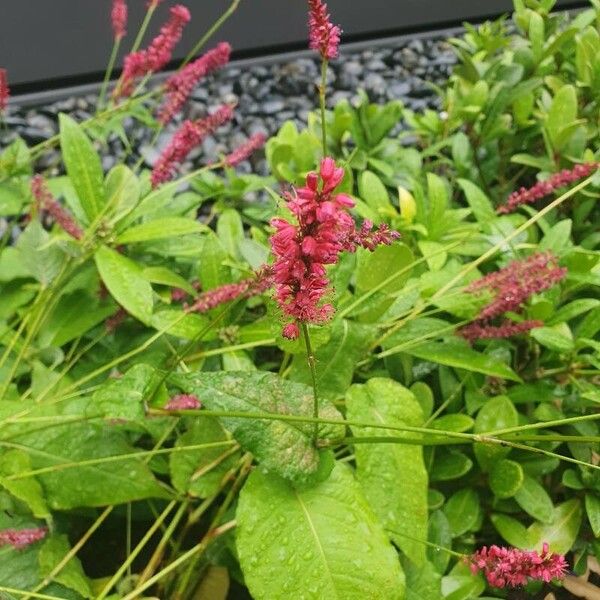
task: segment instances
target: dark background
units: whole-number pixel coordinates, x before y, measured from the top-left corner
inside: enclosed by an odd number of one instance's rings
[[[35,91],[101,79],[112,43],[112,36],[109,18],[111,0],[0,0],[0,66],[7,68],[14,92]],[[511,11],[512,0],[328,0],[334,23],[342,25],[345,41],[355,41],[460,24],[464,20],[477,20]],[[230,40],[234,46],[235,57],[241,58],[306,47],[306,0],[243,0],[238,10],[222,30],[211,42],[221,39]],[[192,21],[186,29],[183,42],[177,49],[182,56],[230,4],[230,0],[179,0],[189,7],[192,13]],[[123,47],[129,47],[139,25],[146,4],[146,0],[129,0],[130,10],[129,35]],[[170,0],[162,4],[155,15],[152,33],[156,32],[168,14],[168,7],[176,2]],[[581,0],[561,0],[557,5],[565,7],[582,5]]]

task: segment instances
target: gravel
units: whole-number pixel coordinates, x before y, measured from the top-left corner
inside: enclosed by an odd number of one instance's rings
[[[309,112],[317,107],[316,87],[320,80],[320,65],[317,58],[302,58],[240,67],[234,64],[209,78],[193,92],[183,114],[160,135],[156,144],[152,144],[154,133],[132,119],[125,119],[124,127],[133,149],[126,162],[133,163],[141,156],[146,166],[150,167],[183,118],[199,118],[222,102],[237,102],[236,119],[206,139],[202,147],[191,156],[191,161],[210,161],[240,144],[246,137],[258,132],[273,136],[285,121],[292,120],[300,127],[304,126]],[[439,37],[398,42],[391,46],[342,52],[342,56],[330,64],[328,75],[328,105],[332,106],[344,99],[355,103],[359,97],[359,90],[364,90],[373,102],[383,103],[392,100],[401,100],[408,108],[419,111],[427,108],[438,109],[439,101],[433,87],[447,80],[455,61],[455,56],[446,40]],[[9,129],[0,129],[0,149],[11,142],[18,133],[31,145],[40,143],[57,133],[57,117],[60,112],[66,112],[77,120],[85,120],[95,112],[96,95],[86,95],[61,100],[48,105],[35,107],[18,107],[18,97],[11,105],[6,121]],[[115,137],[101,150],[104,168],[108,169],[125,155],[124,143]],[[37,167],[51,175],[60,173],[60,157],[57,150],[50,150],[41,157]],[[265,160],[257,160],[253,167],[263,174],[266,169]],[[243,171],[251,170],[247,164]]]

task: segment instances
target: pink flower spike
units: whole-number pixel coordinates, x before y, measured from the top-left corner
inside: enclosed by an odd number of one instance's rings
[[[189,312],[205,313],[221,305],[235,300],[239,298],[248,298],[262,294],[273,285],[273,279],[271,267],[265,267],[258,272],[254,278],[250,278],[237,283],[224,285],[220,287],[208,291],[198,296],[191,306],[186,306],[186,310]]]
[[[46,527],[37,527],[39,528],[20,529],[22,530],[12,529],[7,529],[0,531],[0,547],[7,545],[9,545],[18,550],[22,549],[46,537],[48,530]]]
[[[199,399],[194,395],[185,394],[181,394],[172,397],[164,408],[168,411],[199,410],[202,407]]]
[[[511,194],[506,203],[497,209],[498,214],[507,214],[513,212],[520,206],[526,204],[530,204],[551,194],[558,189],[562,188],[576,182],[589,176],[600,167],[600,164],[595,162],[576,164],[571,170],[564,170],[553,175],[548,179],[537,183],[529,189],[523,187]]]
[[[535,320],[529,320],[518,323],[506,320],[499,325],[495,326],[485,321],[475,321],[459,329],[457,333],[471,343],[477,340],[484,339],[498,339],[507,338],[522,334],[544,325],[543,321]]]
[[[159,71],[170,62],[174,48],[181,38],[185,25],[190,21],[191,17],[189,10],[184,5],[176,5],[170,9],[171,17],[161,29],[159,34],[151,43],[147,49],[132,53],[125,57],[120,85],[115,89],[115,96],[120,97],[129,96],[133,92],[135,83],[138,78]]]
[[[170,143],[164,150],[154,166],[151,177],[153,189],[172,179],[178,167],[195,147],[201,144],[203,140],[220,126],[233,118],[234,114],[232,106],[223,104],[215,113],[197,121],[185,121],[174,135]]]
[[[495,546],[481,548],[467,559],[473,573],[482,572],[491,586],[499,588],[525,586],[531,579],[548,583],[553,580],[565,578],[568,565],[564,556],[548,552],[548,545],[544,543],[542,552],[520,550],[515,548],[507,548]]]
[[[236,149],[225,158],[225,164],[229,167],[233,167],[237,165],[250,157],[254,152],[263,147],[267,139],[265,135],[261,133],[256,133],[247,142]]]
[[[338,57],[341,32],[339,27],[331,23],[326,3],[321,0],[308,0],[309,10],[309,47],[319,52],[323,60],[330,60]]]
[[[231,53],[231,46],[224,42],[219,44],[214,48],[170,77],[165,84],[166,90],[166,101],[160,110],[158,119],[165,126],[181,109],[199,81],[209,74],[226,65],[229,61]]]
[[[32,194],[39,210],[45,210],[64,231],[76,240],[82,240],[84,232],[75,221],[74,217],[64,208],[60,204],[52,195],[48,189],[42,175],[35,175],[31,181],[31,188]]]
[[[8,82],[8,77],[7,70],[3,68],[0,68],[0,113],[4,112],[7,109],[10,96],[10,90]]]
[[[128,8],[126,0],[113,0],[111,15],[111,21],[115,40],[120,41],[126,34],[126,28],[128,17]]]

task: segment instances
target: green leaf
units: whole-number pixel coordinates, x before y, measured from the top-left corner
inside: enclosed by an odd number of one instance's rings
[[[544,523],[551,523],[553,518],[554,508],[551,498],[542,486],[533,478],[529,476],[525,476],[521,486],[514,496],[515,500],[523,510],[536,519]]]
[[[23,479],[9,479],[8,476],[31,470],[31,460],[27,453],[21,450],[11,450],[3,453],[0,457],[0,487],[4,488],[12,495],[26,504],[35,518],[45,518],[50,516],[42,488],[39,483],[34,477]]]
[[[207,498],[219,490],[224,475],[238,463],[239,453],[231,454],[232,446],[225,444],[219,447],[201,449],[185,452],[176,452],[170,455],[169,465],[173,485],[179,492],[201,498]],[[228,441],[228,437],[217,420],[212,418],[202,418],[194,421],[186,432],[177,439],[176,448]],[[203,474],[203,469],[210,465],[213,467]]]
[[[150,325],[158,331],[166,331],[167,335],[171,335],[188,340],[195,340],[202,339],[205,341],[216,338],[214,329],[211,331],[210,321],[206,316],[188,312],[178,309],[166,308],[158,311],[153,314],[150,321]]]
[[[332,399],[343,397],[346,391],[351,384],[357,362],[364,356],[373,334],[373,328],[345,320],[338,320],[333,323],[330,340],[315,351],[317,378],[317,387],[319,396]],[[311,376],[305,355],[297,355],[294,359],[290,379],[307,384],[311,384]]]
[[[405,600],[442,600],[441,585],[441,576],[430,562],[428,562],[418,568],[416,565],[409,564],[405,566],[406,582],[406,593]]]
[[[242,220],[238,211],[234,209],[226,209],[220,215],[217,222],[217,234],[223,246],[231,257],[239,261],[242,257],[239,248],[239,244],[244,238],[244,229]]]
[[[102,165],[99,157],[90,141],[79,125],[71,118],[63,113],[59,115],[61,148],[66,170],[79,198],[82,207],[90,222],[99,214],[105,202],[105,195]]]
[[[124,165],[116,165],[108,174],[105,181],[107,204],[110,208],[110,213],[115,215],[115,219],[120,220],[137,206],[140,197],[141,189],[141,185],[139,180],[133,171]]]
[[[356,476],[369,503],[397,546],[416,564],[424,564],[426,546],[420,540],[426,540],[428,523],[427,500],[428,479],[423,459],[422,447],[402,444],[359,444],[354,447],[357,466]],[[418,427],[423,425],[424,417],[420,406],[412,393],[400,384],[390,379],[372,378],[364,385],[353,385],[346,394],[347,416],[349,420],[378,423],[386,425],[399,426],[405,425]],[[414,434],[403,434],[395,431],[358,427],[351,427],[355,437],[415,437]],[[398,481],[402,481],[404,485],[398,486]]]
[[[477,416],[474,429],[475,433],[487,433],[507,428],[515,427],[518,423],[519,418],[518,413],[511,400],[505,396],[499,396],[488,400],[480,410]],[[488,471],[493,467],[494,463],[503,458],[510,453],[510,449],[496,445],[482,444],[475,444],[474,449],[475,455],[483,471]]]
[[[338,463],[328,480],[308,489],[297,490],[284,480],[273,475],[266,476],[258,470],[252,473],[242,490],[236,514],[236,545],[245,581],[254,600],[287,600],[291,598],[307,598],[335,600],[402,600],[404,596],[404,577],[398,557],[364,497],[349,468]]]
[[[435,510],[431,515],[429,522],[428,539],[430,543],[440,547],[450,549],[452,545],[452,533],[449,522],[445,514],[440,510]],[[426,551],[428,559],[434,566],[438,573],[444,574],[452,556],[447,552],[441,551],[429,546]]]
[[[494,377],[520,382],[519,376],[507,365],[490,356],[478,352],[472,349],[466,341],[456,338],[449,338],[441,342],[428,342],[414,346],[402,347],[403,352],[430,362],[481,373]]]
[[[504,459],[495,463],[490,472],[489,479],[489,484],[491,489],[495,496],[501,499],[511,498],[518,492],[524,480],[524,475],[523,470],[520,464],[514,461]]]
[[[376,174],[367,170],[361,173],[358,181],[359,191],[359,195],[366,203],[373,210],[379,215],[389,214],[393,208],[389,198],[388,192],[385,186]]]
[[[153,303],[152,288],[144,276],[141,267],[128,258],[105,246],[101,246],[95,253],[95,261],[102,280],[113,297],[126,311],[147,325],[151,321]]]
[[[520,522],[513,518],[503,514],[492,514],[490,517],[492,523],[502,538],[512,546],[521,549],[526,549],[528,546],[528,531]]]
[[[586,513],[593,533],[596,538],[600,538],[600,499],[597,494],[591,493],[587,493],[585,496],[585,503]]]
[[[463,488],[452,495],[447,502],[443,510],[448,520],[453,537],[457,537],[465,533],[475,527],[479,520],[481,511],[480,501],[477,492],[471,488]]]
[[[45,577],[50,574],[57,565],[61,562],[71,549],[68,539],[66,535],[53,535],[45,540],[39,551],[38,559],[40,567],[40,574]],[[89,582],[78,559],[74,556],[62,567],[58,574],[53,577],[53,580],[77,592],[85,598],[92,598],[93,596]]]
[[[144,462],[138,458],[127,458],[133,450],[121,433],[106,428],[103,424],[91,423],[66,423],[40,430],[36,430],[11,439],[30,455],[33,469],[50,469],[36,476],[44,488],[49,506],[56,510],[66,510],[78,507],[95,507],[121,503],[153,497],[164,498],[169,496],[157,482]],[[91,460],[91,464],[76,464]]]
[[[473,461],[461,452],[453,450],[436,453],[435,461],[430,474],[431,481],[448,481],[462,477],[470,471],[473,465]]]
[[[176,273],[165,267],[156,266],[158,267],[148,267],[143,270],[143,275],[145,279],[151,283],[173,287],[182,289],[192,296],[196,294],[196,291],[192,285],[185,279]]]
[[[528,530],[530,547],[540,551],[544,543],[548,543],[551,551],[560,554],[566,554],[572,547],[576,539],[582,522],[583,512],[580,499],[574,498],[559,505],[555,508],[549,523],[545,524],[536,522],[531,525]]]
[[[565,140],[565,133],[577,118],[578,107],[577,93],[576,88],[572,85],[565,85],[558,90],[554,97],[547,116],[546,126],[550,139],[555,150],[561,150],[568,138]]]
[[[242,412],[248,414],[265,412],[277,414],[313,417],[313,396],[312,389],[302,384],[287,381],[271,373],[261,372],[202,372],[183,375],[174,375],[171,380],[186,393],[192,393],[198,396],[209,410]],[[305,481],[317,472],[320,460],[318,452],[312,442],[314,427],[311,423],[227,417],[220,420],[245,450],[252,452],[264,468],[271,470],[286,478],[297,481]],[[320,424],[318,436],[322,439],[340,438],[344,436],[345,426]],[[319,416],[328,419],[341,419],[340,413],[327,400],[321,399]]]
[[[474,426],[474,419],[468,415],[456,413],[443,416],[436,419],[431,423],[431,428],[443,431],[459,432],[460,433],[470,431]]]
[[[490,200],[481,189],[470,181],[465,179],[458,179],[458,183],[462,189],[469,205],[477,221],[486,228],[496,219],[496,213]]]
[[[569,328],[565,323],[560,323],[552,327],[542,327],[536,328],[531,331],[530,335],[543,346],[551,350],[562,353],[571,352],[574,348],[574,341]]]
[[[25,197],[19,187],[11,183],[0,183],[0,217],[14,216],[20,214],[25,200]]]
[[[552,325],[568,321],[597,307],[600,305],[600,300],[591,298],[581,299],[575,300],[555,311],[547,321],[548,325]]]
[[[126,231],[118,236],[116,240],[118,244],[124,244],[137,243],[170,238],[196,233],[200,233],[206,230],[206,226],[192,219],[180,217],[165,217],[151,221],[146,222],[130,228]]]
[[[19,257],[23,265],[43,286],[47,286],[58,274],[65,260],[65,255],[56,245],[50,245],[51,236],[42,227],[38,220],[34,220],[26,227],[17,240],[16,247],[19,253]]]

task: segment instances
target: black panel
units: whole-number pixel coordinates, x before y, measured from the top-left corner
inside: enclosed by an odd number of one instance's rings
[[[112,42],[108,17],[112,0],[0,0],[0,65],[8,68],[12,85],[37,83],[38,88],[51,87],[73,80],[95,79],[103,71]],[[510,0],[328,0],[334,19],[344,28],[344,39],[352,40],[458,24],[467,19],[473,20],[510,11],[512,4]],[[306,43],[306,2],[302,0],[243,0],[238,11],[215,39],[232,40],[237,57],[303,47]],[[187,51],[217,17],[229,4],[229,0],[180,0],[190,8],[193,18],[178,53]],[[130,43],[144,10],[145,0],[129,0],[131,33],[124,47]],[[170,1],[162,5],[155,20],[155,32],[168,12],[168,6],[176,2]],[[577,0],[564,0],[558,5],[573,6],[582,3]]]

